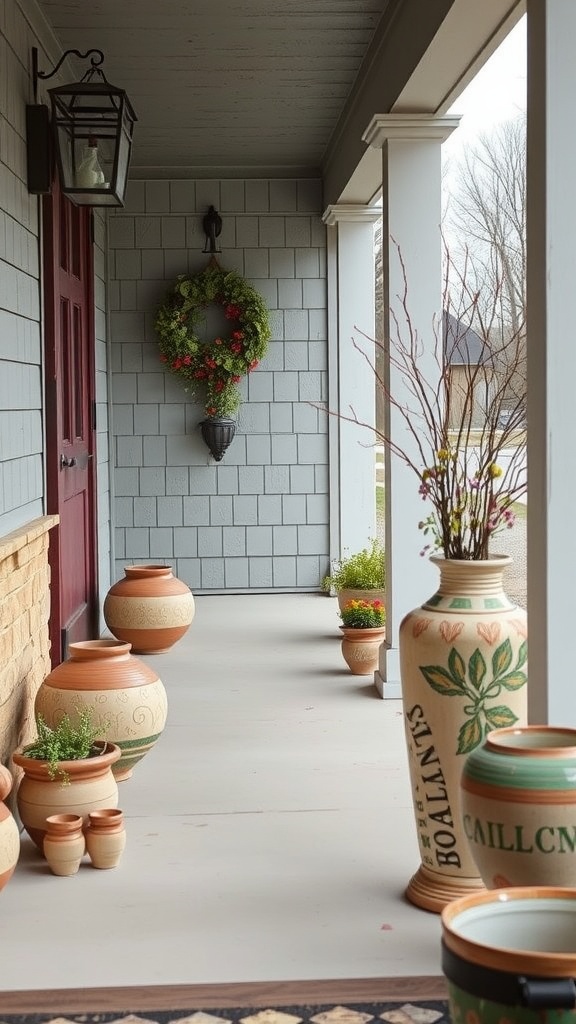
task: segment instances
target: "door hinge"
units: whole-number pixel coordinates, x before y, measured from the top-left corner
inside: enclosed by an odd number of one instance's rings
[[[96,431],[97,427],[97,404],[95,399],[91,399],[91,427],[92,431]]]
[[[95,224],[94,213],[91,209],[89,219],[89,229],[90,242],[93,246],[95,242]]]

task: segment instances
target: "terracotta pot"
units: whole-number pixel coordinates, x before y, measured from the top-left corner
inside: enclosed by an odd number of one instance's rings
[[[82,816],[75,814],[58,814],[46,817],[46,831],[43,842],[43,852],[52,872],[56,875],[67,877],[77,873],[83,856],[85,852],[85,841],[82,829],[83,823]]]
[[[91,710],[93,723],[102,730],[102,736],[119,746],[121,750],[121,758],[114,764],[113,772],[119,782],[131,776],[134,765],[154,746],[165,726],[167,714],[167,698],[165,689],[156,672],[130,653],[130,643],[104,639],[69,644],[69,659],[55,668],[41,684],[35,700],[35,714],[41,714],[49,726],[56,726],[66,713],[74,723],[78,712],[86,708]]]
[[[450,1017],[453,1022],[492,1024],[568,1024],[575,1020],[576,930],[576,890],[547,887],[519,887],[489,891],[453,901],[442,913],[442,968],[448,982]]]
[[[4,888],[14,872],[20,854],[20,838],[18,826],[9,810],[3,802],[12,789],[12,777],[7,768],[0,764],[0,890]]]
[[[27,757],[23,749],[12,754],[14,763],[24,771],[17,795],[18,811],[25,829],[41,851],[46,830],[46,818],[56,814],[78,814],[87,822],[89,812],[97,809],[118,806],[118,789],[111,767],[121,756],[120,748],[115,744],[103,741],[96,741],[95,746],[101,749],[102,753],[90,758],[59,762],[66,777],[64,783],[60,777],[51,780],[46,762]]]
[[[125,579],[119,581],[111,587],[104,601],[103,612],[107,627],[117,639],[130,643],[135,653],[150,654],[165,653],[186,633],[194,617],[195,611],[194,599],[190,589],[173,575],[171,567],[164,565],[134,565],[125,567]]]
[[[123,812],[119,809],[107,808],[90,813],[86,833],[86,844],[88,852],[94,867],[100,869],[110,869],[116,867],[120,859],[126,844],[126,836],[123,819]]]
[[[385,602],[386,593],[385,589],[354,589],[348,588],[337,591],[337,598],[340,611],[349,600],[363,600],[369,602],[376,600],[380,600],[384,606]]]
[[[466,759],[461,778],[461,805],[464,827],[475,862],[486,886],[493,888],[512,885],[537,885],[576,886],[576,729],[530,726],[525,728],[496,730]]]
[[[416,823],[422,865],[408,885],[406,896],[419,907],[438,912],[451,900],[483,887],[464,829],[460,813],[460,777],[466,756],[481,743],[488,730],[526,723],[526,672],[527,668],[526,613],[507,598],[502,589],[502,576],[511,559],[504,556],[484,561],[463,561],[432,558],[441,571],[440,589],[423,606],[409,613],[401,623],[399,643],[405,726]]]
[[[378,667],[380,647],[385,638],[385,627],[365,628],[355,628],[340,626],[343,636],[341,645],[343,657],[353,674],[360,675],[369,675],[374,673]]]

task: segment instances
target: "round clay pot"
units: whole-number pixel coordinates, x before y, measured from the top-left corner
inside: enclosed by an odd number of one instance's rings
[[[85,852],[85,838],[82,830],[83,818],[76,814],[58,814],[46,817],[46,831],[43,843],[43,852],[53,874],[68,877],[77,873],[83,856]]]
[[[13,873],[19,857],[20,849],[20,839],[19,830],[14,818],[3,802],[10,792],[12,787],[12,777],[8,769],[0,764],[0,891],[6,885]]]
[[[173,575],[171,567],[164,565],[134,565],[125,567],[125,577],[111,587],[104,601],[103,612],[107,627],[117,639],[131,643],[134,652],[144,654],[165,653],[186,633],[194,617],[195,611],[194,599],[190,589]]]
[[[341,646],[344,659],[353,674],[358,675],[369,675],[374,673],[378,667],[380,647],[385,638],[385,627],[364,628],[355,628],[340,626],[343,636]]]
[[[386,593],[385,589],[358,589],[348,588],[337,591],[337,598],[340,612],[346,603],[351,600],[361,600],[369,602],[378,600],[385,606],[385,601]]]
[[[130,653],[130,644],[116,640],[102,639],[69,644],[69,658],[54,669],[39,687],[35,702],[35,714],[41,714],[48,725],[55,727],[66,713],[74,723],[80,710],[87,708],[92,712],[92,720],[106,738],[120,747],[122,755],[112,768],[118,782],[128,778],[134,766],[154,745],[164,729],[167,715],[167,698],[165,689],[156,672]]]
[[[528,726],[523,728],[501,729],[489,733],[483,744],[469,755],[464,765],[461,780],[461,810],[465,832],[481,877],[488,888],[522,885],[576,886],[576,729],[544,726]]]
[[[568,1024],[575,1019],[576,927],[576,889],[534,886],[487,891],[453,901],[442,911],[442,968],[448,983],[450,1017],[452,1021],[473,1024]]]
[[[123,814],[120,809],[108,808],[91,812],[89,818],[85,833],[86,837],[86,847],[94,867],[100,869],[110,869],[116,867],[120,859],[126,844],[126,836],[123,819]]]
[[[116,744],[104,741],[96,741],[94,745],[103,752],[89,758],[60,762],[60,767],[66,776],[50,779],[47,762],[27,757],[24,750],[17,751],[12,755],[14,763],[24,771],[17,795],[18,811],[25,829],[41,851],[46,830],[46,818],[56,814],[77,814],[87,821],[89,812],[97,809],[118,806],[118,787],[112,771],[112,765],[120,758],[121,750]]]
[[[466,756],[479,746],[488,732],[496,728],[527,724],[527,613],[506,597],[503,588],[503,573],[512,560],[506,556],[474,561],[431,558],[440,571],[440,587],[422,606],[408,613],[400,624],[399,647],[404,716],[417,836],[422,863],[405,890],[409,900],[423,909],[438,912],[451,900],[483,888],[460,816],[460,777]]]

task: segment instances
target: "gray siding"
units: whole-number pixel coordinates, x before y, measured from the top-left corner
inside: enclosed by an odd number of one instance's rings
[[[121,577],[124,563],[158,561],[171,563],[179,577],[197,592],[317,589],[328,565],[328,469],[327,416],[308,403],[327,400],[326,252],[319,180],[132,181],[125,209],[109,215],[110,309],[113,405],[116,577]],[[243,396],[236,437],[221,463],[214,463],[199,434],[203,408],[192,402],[177,379],[162,369],[153,324],[156,310],[177,274],[199,272],[206,264],[202,218],[212,203],[223,217],[220,264],[245,276],[261,294],[270,309],[273,333],[268,353],[258,369],[242,382]]]
[[[19,7],[11,0],[7,0],[0,22],[0,536],[20,527],[43,513],[43,390],[41,365],[42,357],[40,332],[38,226],[38,199],[28,194],[26,186],[25,108],[30,93],[29,64],[30,48],[35,42]]]

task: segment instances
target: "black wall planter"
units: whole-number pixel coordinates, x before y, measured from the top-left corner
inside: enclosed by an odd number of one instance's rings
[[[236,422],[234,419],[225,417],[213,417],[203,420],[200,424],[203,439],[210,451],[213,457],[217,462],[221,461],[227,449],[233,440],[236,430]]]

